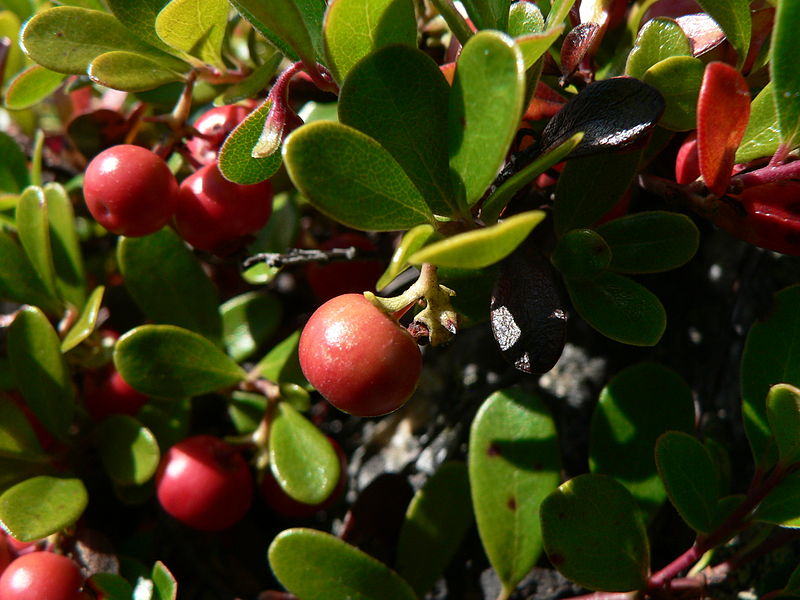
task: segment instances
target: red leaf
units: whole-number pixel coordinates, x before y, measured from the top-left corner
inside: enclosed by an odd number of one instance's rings
[[[746,81],[736,69],[722,62],[712,62],[707,65],[699,94],[697,114],[697,142],[700,170],[707,187],[712,194],[719,197],[724,194],[729,184],[735,158],[735,153],[741,141],[749,119],[750,109],[750,95]]]
[[[561,49],[561,65],[562,81],[566,81],[578,67],[581,61],[590,49],[597,36],[601,29],[597,23],[588,22],[579,24],[569,32],[566,36]]]
[[[534,96],[529,104],[523,117],[524,120],[534,121],[537,120],[548,119],[557,113],[567,101],[564,97],[542,82],[540,80],[537,84]]]

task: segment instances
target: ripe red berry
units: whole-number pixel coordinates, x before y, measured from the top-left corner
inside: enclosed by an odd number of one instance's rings
[[[215,163],[203,167],[185,179],[181,184],[175,216],[175,227],[181,237],[197,249],[225,253],[245,236],[260,230],[268,221],[272,208],[272,189],[269,180],[253,185],[241,185],[225,179]]]
[[[158,500],[166,512],[179,521],[195,529],[206,531],[219,531],[232,526],[242,518],[251,505],[253,486],[251,474],[246,462],[236,449],[217,437],[209,435],[198,435],[186,439],[172,446],[163,457],[156,475],[156,487]]]
[[[384,269],[384,265],[381,261],[373,259],[362,259],[360,260],[334,262],[327,264],[321,264],[313,263],[309,264],[306,273],[308,282],[314,294],[320,302],[324,302],[334,297],[348,293],[360,293],[373,290]],[[368,252],[376,252],[377,248],[374,243],[362,234],[354,233],[344,233],[333,237],[320,245],[320,250],[330,250],[334,248],[346,248],[351,247]]]
[[[147,403],[148,397],[135,390],[123,379],[121,375],[113,366],[100,371],[87,374],[84,380],[84,401],[87,411],[96,421],[100,421],[109,416],[116,414],[135,415],[143,405]]]
[[[193,158],[203,165],[211,164],[216,161],[218,153],[226,138],[236,127],[255,107],[255,102],[244,105],[238,104],[215,107],[202,114],[194,123],[194,127],[201,135],[190,138],[186,144],[189,151]]]
[[[177,181],[164,161],[154,153],[140,146],[125,144],[111,147],[97,155],[86,169],[83,188],[86,204],[93,217],[105,228],[115,234],[132,237],[145,236],[159,230],[170,221],[175,211],[178,189]]]
[[[700,175],[699,158],[697,146],[697,139],[696,132],[692,132],[681,145],[676,158],[675,171],[676,182],[683,185],[688,184],[696,180]]]
[[[342,411],[358,416],[378,416],[394,411],[408,400],[416,388],[421,370],[421,356],[418,346],[410,334],[391,317],[375,306],[361,294],[346,294],[329,300],[312,315],[302,332],[299,344],[299,357],[302,370],[309,381],[329,402]]]
[[[83,597],[80,589],[83,579],[77,565],[67,557],[48,552],[40,551],[23,555],[13,561],[0,576],[0,599],[7,600],[78,600]]]

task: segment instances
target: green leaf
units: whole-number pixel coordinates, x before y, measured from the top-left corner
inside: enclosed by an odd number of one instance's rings
[[[302,386],[308,384],[303,375],[300,367],[298,355],[298,346],[301,331],[295,331],[271,349],[254,368],[253,372],[271,381],[279,383],[295,383]]]
[[[417,48],[417,28],[413,2],[409,0],[338,0],[329,5],[325,18],[324,35],[325,54],[329,68],[337,81],[343,81],[355,64],[374,51],[393,44],[401,44],[411,48]]]
[[[321,431],[286,402],[280,402],[277,407],[274,419],[271,423],[269,441],[269,452],[271,472],[282,489],[292,498],[302,503],[314,505],[322,503],[332,494],[341,476],[339,459],[332,445]]]
[[[672,431],[662,435],[656,443],[655,458],[659,473],[671,502],[687,524],[700,533],[710,533],[715,524],[715,516],[719,498],[719,489],[717,473],[710,456],[704,445],[691,435],[682,432]]]
[[[282,305],[275,296],[256,292],[249,292],[233,297],[220,306],[223,326],[223,339],[227,353],[235,361],[239,362],[249,357],[275,332],[279,325],[282,317]]]
[[[267,100],[254,111],[249,114],[231,133],[226,139],[219,153],[219,168],[225,178],[236,183],[247,185],[258,183],[269,178],[277,171],[281,164],[281,153],[277,152],[263,157],[257,158],[252,156],[252,150],[260,138],[272,104],[271,100]]]
[[[787,595],[791,595],[795,597],[800,596],[800,565],[798,565],[793,571],[789,578],[789,580],[786,585],[782,590],[782,594]]]
[[[17,231],[22,247],[44,286],[50,296],[56,297],[55,278],[55,272],[51,247],[48,217],[48,208],[43,190],[38,187],[33,186],[26,188],[19,199],[16,209],[16,217]]]
[[[606,271],[611,261],[611,251],[605,240],[593,229],[574,229],[567,232],[558,240],[550,258],[552,264],[566,279],[592,279]]]
[[[563,32],[563,24],[556,27],[548,29],[540,33],[527,34],[514,39],[521,52],[526,70],[531,68],[545,53],[561,35]]]
[[[543,551],[539,517],[539,507],[544,498],[555,489],[560,480],[560,460],[556,428],[547,408],[538,396],[519,389],[507,389],[493,393],[482,405],[472,423],[469,442],[469,473],[472,498],[479,532],[485,551],[505,590],[512,590],[534,565]]]
[[[128,332],[118,340],[114,350],[114,363],[125,381],[142,393],[149,396],[168,398],[189,397],[212,392],[235,385],[245,377],[246,373],[217,347],[204,337],[185,329],[169,325],[143,325]]]
[[[547,15],[546,24],[548,28],[562,24],[566,18],[575,1],[576,0],[552,0],[550,3],[550,9]]]
[[[793,473],[780,482],[764,499],[757,508],[754,514],[754,520],[770,523],[786,527],[800,528],[800,473]]]
[[[128,600],[133,598],[133,589],[129,582],[119,575],[108,573],[95,573],[87,580],[88,586],[104,600]]]
[[[103,421],[96,429],[94,434],[99,454],[108,475],[117,485],[142,485],[154,475],[159,463],[160,453],[157,441],[152,432],[135,419],[127,415],[112,415]]]
[[[631,77],[642,79],[648,69],[665,59],[678,56],[691,57],[692,53],[688,38],[676,21],[669,18],[660,17],[647,21],[640,30],[633,47],[628,56],[625,68],[625,74]]]
[[[159,13],[155,22],[156,33],[169,46],[196,57],[220,70],[226,70],[221,53],[228,19],[229,5],[227,0],[171,0]]]
[[[699,231],[693,221],[685,215],[663,211],[648,211],[624,216],[601,225],[597,230],[611,248],[612,258],[609,268],[614,271],[622,273],[655,273],[680,267],[689,261],[695,254],[699,245]]]
[[[172,229],[166,228],[145,237],[120,239],[117,249],[117,257],[126,288],[142,311],[154,322],[176,325],[197,332],[215,342],[220,342],[222,333],[222,322],[218,309],[218,298],[216,290],[197,259]]]
[[[659,341],[665,329],[666,323],[666,316],[664,308],[656,296],[640,284],[625,276],[610,272],[606,272],[595,279],[589,280],[567,280],[567,289],[575,309],[586,322],[605,336],[622,343],[638,346],[653,346]]]
[[[16,74],[25,68],[29,63],[18,44],[14,43],[19,37],[22,21],[16,14],[9,10],[5,10],[2,3],[0,3],[0,38],[8,38],[10,43],[4,46],[4,59],[3,63],[0,67],[0,75],[4,83],[8,81]]]
[[[63,187],[57,183],[49,183],[44,186],[44,195],[47,206],[47,214],[49,222],[49,234],[56,279],[55,284],[61,298],[76,307],[82,306],[86,299],[86,283],[83,263],[72,203]]]
[[[248,253],[253,254],[260,252],[284,252],[292,246],[299,230],[300,212],[296,198],[297,194],[294,190],[275,195],[273,201],[272,214],[266,225],[256,234],[257,238],[247,249]],[[270,283],[280,271],[280,267],[271,267],[263,263],[257,263],[246,270],[242,275],[247,282],[253,284]]]
[[[282,585],[292,593],[304,600],[343,600],[354,598],[361,600],[416,600],[416,596],[409,584],[388,567],[374,558],[334,536],[320,531],[302,528],[286,529],[274,538],[268,550],[269,562],[273,572]]]
[[[326,5],[325,0],[230,0],[234,8],[285,55],[292,60],[299,59],[309,65],[322,61],[322,23]]]
[[[37,459],[43,455],[43,451],[38,439],[27,418],[20,408],[10,399],[0,394],[0,457],[5,458]]]
[[[156,561],[151,572],[151,576],[154,586],[154,594],[152,600],[176,600],[178,588],[177,581],[173,575],[161,561]]]
[[[214,100],[214,104],[218,106],[221,105],[233,104],[244,100],[256,97],[265,89],[269,87],[271,81],[283,59],[283,55],[276,50],[272,50],[272,54],[261,64],[256,66],[245,78],[228,87],[218,96]]]
[[[283,152],[289,174],[296,186],[320,212],[354,229],[381,231],[406,229],[420,224],[433,222],[433,217],[423,197],[395,159],[377,141],[354,129],[338,123],[320,121],[298,128],[286,139]]]
[[[140,91],[149,90],[184,78],[183,74],[189,71],[189,64],[174,61],[167,63],[135,52],[125,51],[113,51],[102,54],[92,61],[87,71],[90,78],[96,83],[111,88],[128,91]]]
[[[771,387],[766,401],[767,417],[778,451],[781,462],[785,465],[790,465],[796,462],[800,462],[800,389],[794,386],[785,384],[778,384]]]
[[[17,142],[7,134],[0,131],[0,153],[3,157],[3,161],[0,164],[0,191],[15,193],[19,193],[30,184],[30,179],[27,168],[27,158]]]
[[[675,56],[661,61],[648,69],[644,74],[643,81],[657,89],[662,95],[666,103],[666,107],[659,121],[660,126],[673,131],[687,131],[696,128],[697,104],[699,93],[703,78],[705,66],[703,62],[696,58],[689,56]]]
[[[60,316],[62,308],[60,302],[54,297],[50,295],[22,249],[6,234],[0,230],[0,298],[22,304],[26,303],[38,306],[49,314]]]
[[[507,30],[509,16],[510,0],[463,0],[463,4],[470,18],[477,29],[493,29],[503,31]]]
[[[516,132],[523,109],[525,90],[525,65],[519,47],[507,35],[494,31],[481,31],[468,40],[459,57],[450,95],[448,118],[448,136],[450,165],[463,183],[467,203],[471,205],[481,198],[503,164],[510,145]]]
[[[400,531],[395,568],[399,575],[405,578],[420,598],[431,588],[452,559],[473,522],[472,509],[469,493],[469,479],[466,465],[458,462],[449,462],[443,464],[415,495],[410,504]]]
[[[25,52],[36,62],[53,71],[72,74],[84,74],[95,59],[105,53],[121,50],[148,56],[159,62],[174,64],[179,61],[141,41],[112,15],[104,12],[77,7],[60,6],[43,10],[27,22],[21,33],[21,44]]]
[[[105,290],[105,286],[98,286],[92,293],[83,308],[80,315],[61,343],[61,351],[65,353],[77,346],[91,335],[96,328]]]
[[[764,468],[771,466],[777,456],[771,441],[772,435],[767,418],[766,397],[771,386],[780,383],[800,386],[800,285],[793,285],[776,294],[773,306],[766,318],[753,324],[746,339],[741,361],[741,379],[742,409],[745,429],[756,464]]]
[[[392,280],[410,266],[409,257],[426,244],[429,239],[436,235],[435,230],[431,225],[425,224],[414,227],[404,233],[391,258],[388,267],[376,284],[376,289],[381,290],[391,283]]]
[[[589,446],[589,464],[591,472],[612,476],[625,487],[637,501],[646,521],[650,521],[666,498],[666,492],[659,477],[654,458],[655,444],[659,436],[668,431],[692,432],[694,428],[694,408],[691,390],[683,378],[673,371],[659,364],[646,362],[625,369],[613,378],[602,390],[598,404],[592,415]]]
[[[628,189],[638,169],[641,151],[634,151],[610,154],[604,153],[573,159],[567,162],[558,181],[553,209],[554,226],[558,235],[562,235],[572,229],[590,227],[613,207]]]
[[[11,110],[21,110],[32,107],[51,95],[61,85],[65,78],[64,74],[55,72],[38,65],[33,65],[18,74],[9,85],[4,98],[5,107]]]
[[[541,523],[545,549],[550,561],[565,577],[591,590],[620,592],[644,589],[649,573],[649,545],[645,526],[634,499],[623,485],[605,475],[584,474],[563,484],[543,501],[541,507]]]
[[[697,0],[698,4],[713,18],[723,31],[730,43],[737,52],[738,57],[737,65],[739,69],[743,65],[748,53],[751,36],[752,22],[750,14],[750,0]],[[775,43],[775,38],[773,33],[773,48]],[[795,12],[795,17],[800,13]]]
[[[19,483],[5,491],[0,497],[0,523],[12,536],[21,541],[32,541],[40,539],[62,530],[76,522],[83,512],[88,502],[88,495],[85,487],[80,479],[45,476],[37,476]]]
[[[390,153],[415,185],[434,213],[448,216],[458,214],[459,206],[453,195],[448,164],[447,133],[447,114],[449,86],[437,65],[423,52],[414,48],[396,45],[380,49],[359,62],[349,73],[341,89],[338,110],[340,123],[354,128],[371,137]],[[342,0],[338,0],[333,6],[338,6]]]
[[[530,211],[515,215],[495,225],[476,230],[468,231],[433,243],[417,251],[408,259],[412,264],[431,263],[442,266],[475,269],[484,267],[496,263],[511,253],[545,217],[545,213],[541,211]]]
[[[750,118],[741,143],[737,150],[735,159],[737,163],[749,162],[754,159],[773,155],[777,150],[781,141],[781,131],[778,121],[778,116],[772,82],[768,82],[751,103]]]
[[[65,438],[71,426],[75,403],[73,385],[68,367],[61,352],[59,338],[46,316],[37,307],[27,306],[19,310],[7,331],[8,352],[11,365],[18,387],[28,405],[46,429],[58,437]]]
[[[228,413],[238,433],[247,434],[254,432],[264,417],[268,404],[267,398],[263,394],[259,394],[248,392],[234,391],[228,403]]]
[[[108,7],[117,19],[140,39],[157,48],[170,53],[175,51],[161,39],[156,32],[156,18],[169,0],[105,0]]]
[[[172,445],[188,437],[191,417],[191,403],[189,398],[160,402],[155,399],[150,399],[138,412],[136,416],[138,420],[154,434],[156,438],[162,453],[167,451]]]
[[[35,11],[34,0],[4,0],[2,4],[7,9],[13,12],[19,19],[21,21],[28,19]]]
[[[508,24],[507,33],[514,38],[524,35],[543,32],[545,29],[545,19],[540,9],[536,4],[528,2],[514,2],[510,7],[508,14]]]

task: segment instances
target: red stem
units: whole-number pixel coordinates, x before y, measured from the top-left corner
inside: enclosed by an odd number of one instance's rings
[[[731,182],[734,189],[742,189],[758,185],[790,179],[800,178],[800,160],[796,160],[788,163],[782,164],[776,166],[771,163],[757,170],[737,175],[732,178]]]

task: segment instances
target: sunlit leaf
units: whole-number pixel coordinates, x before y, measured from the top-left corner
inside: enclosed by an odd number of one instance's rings
[[[46,476],[38,476],[23,481],[8,489],[0,497],[0,522],[9,533],[20,541],[35,541],[62,530],[76,522],[87,506],[89,496],[81,479]]]

